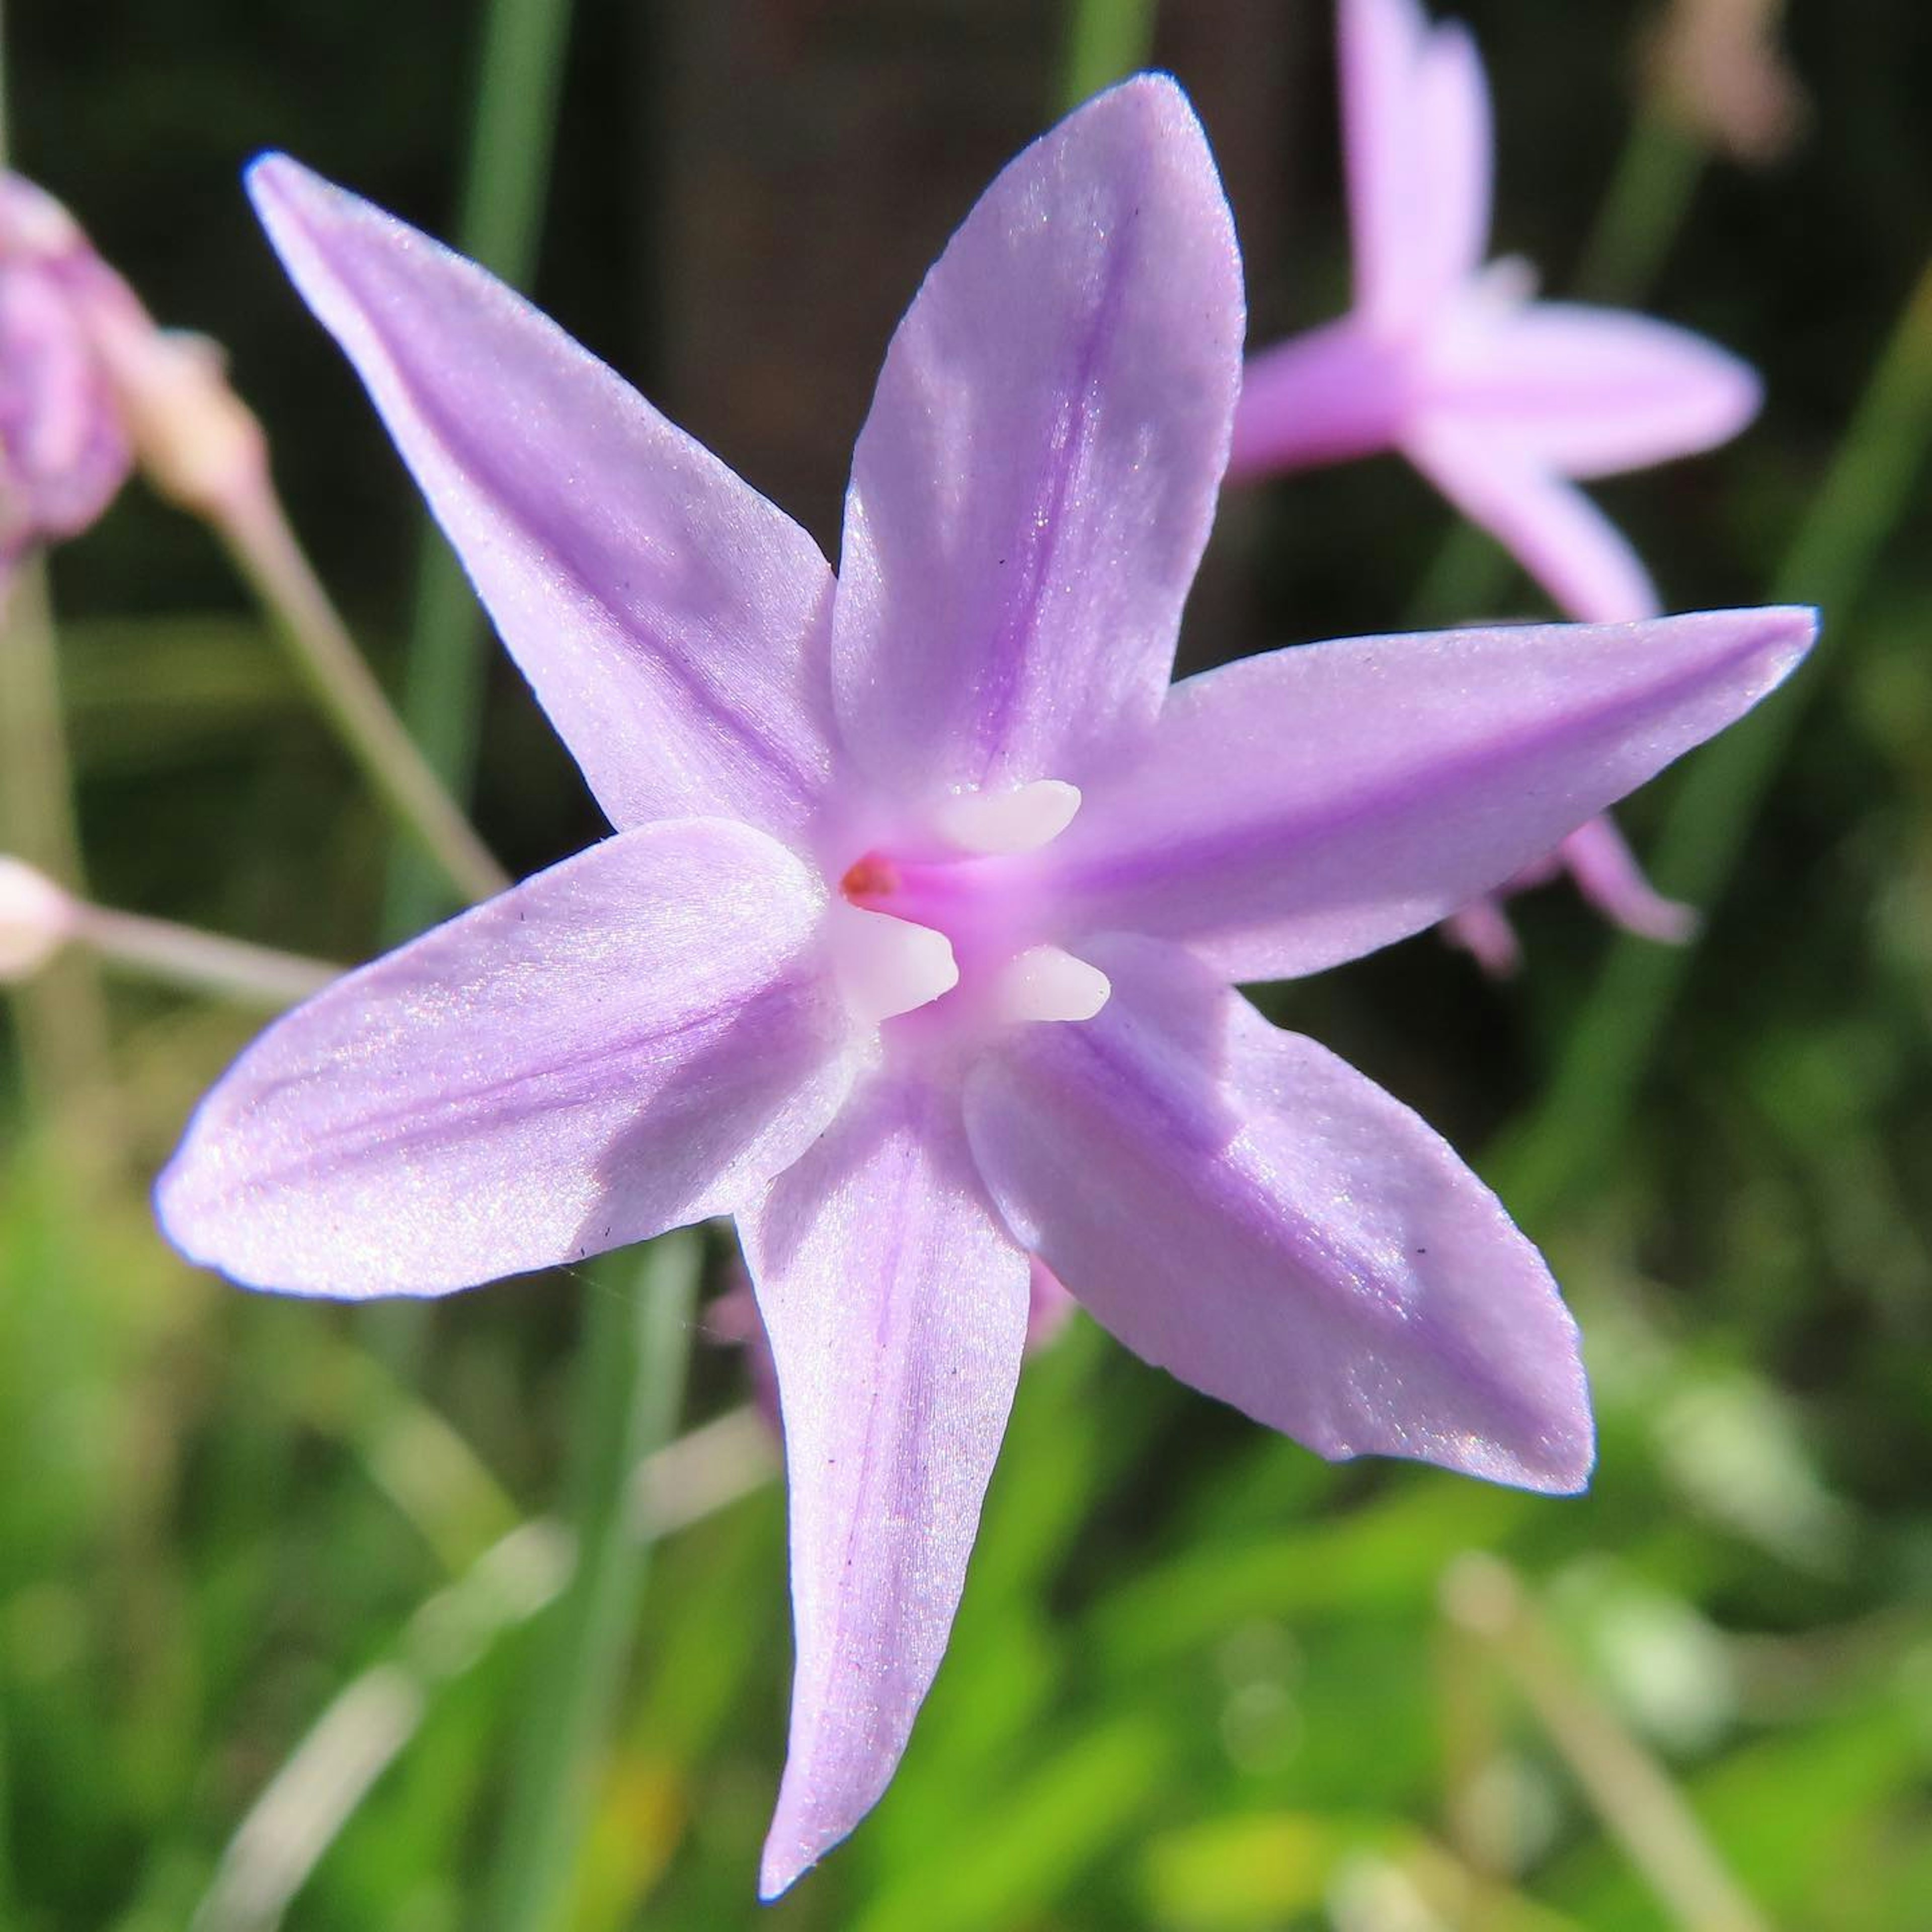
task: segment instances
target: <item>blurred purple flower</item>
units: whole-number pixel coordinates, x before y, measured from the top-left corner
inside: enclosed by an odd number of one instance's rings
[[[137,462],[164,496],[197,514],[209,514],[267,488],[266,448],[258,424],[227,386],[222,352],[204,338],[158,328],[127,283],[100,257],[64,208],[20,176],[0,172],[0,578],[34,546],[77,535],[103,514]]]
[[[1574,483],[1705,450],[1734,436],[1758,410],[1761,387],[1749,367],[1700,336],[1632,313],[1532,299],[1533,273],[1514,258],[1484,265],[1490,220],[1492,140],[1486,80],[1472,38],[1459,22],[1432,28],[1418,0],[1340,0],[1338,36],[1347,180],[1355,250],[1356,306],[1348,316],[1250,358],[1236,419],[1229,476],[1240,481],[1391,451],[1404,454],[1466,515],[1497,538],[1568,615],[1594,622],[1650,618],[1661,609],[1653,584],[1628,542]],[[1568,868],[1592,901],[1618,923],[1652,938],[1682,939],[1695,917],[1650,889],[1612,825],[1592,828],[1589,848],[1564,848],[1545,875]],[[1494,970],[1515,964],[1515,942],[1500,907],[1491,902],[1451,922],[1451,932]]]
[[[56,201],[19,176],[0,173],[0,568],[9,568],[36,544],[79,534],[104,512],[132,469],[133,451],[121,405],[99,344],[98,318],[135,298],[96,254],[77,225]]]
[[[1316,1045],[1268,1025],[1229,982],[1312,972],[1418,930],[1516,870],[1772,687],[1807,647],[1808,614],[1760,611],[1580,631],[1531,627],[1340,643],[1263,656],[1167,688],[1181,608],[1210,526],[1239,382],[1240,272],[1228,212],[1198,123],[1171,82],[1142,77],[1096,100],[1006,168],[948,245],[895,335],[855,456],[837,581],[808,536],[557,329],[478,268],[280,157],[257,164],[252,190],[293,278],[355,365],[617,835],[353,974],[268,1031],[205,1101],[158,1191],[162,1222],[183,1251],[244,1282],[305,1294],[433,1293],[581,1257],[711,1214],[734,1213],[778,1372],[789,1474],[797,1660],[789,1757],[762,1874],[773,1894],[855,1826],[887,1784],[944,1648],[1030,1321],[1036,1259],[1133,1349],[1328,1456],[1406,1455],[1529,1488],[1571,1491],[1587,1478],[1593,1436],[1574,1326],[1540,1258],[1484,1187],[1414,1115]]]

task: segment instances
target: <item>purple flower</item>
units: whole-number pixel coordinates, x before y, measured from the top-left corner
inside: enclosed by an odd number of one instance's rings
[[[1484,264],[1490,220],[1492,145],[1487,83],[1472,38],[1459,22],[1432,28],[1417,0],[1340,0],[1338,25],[1347,182],[1355,248],[1357,302],[1351,314],[1251,358],[1235,422],[1229,476],[1243,480],[1394,450],[1405,455],[1464,513],[1506,546],[1567,614],[1592,622],[1654,617],[1663,607],[1634,549],[1572,480],[1617,473],[1708,448],[1735,436],[1757,412],[1762,392],[1750,368],[1700,337],[1636,314],[1574,304],[1533,302],[1533,273],[1518,259]],[[1695,926],[1694,912],[1655,893],[1610,822],[1590,826],[1505,891],[1568,871],[1589,900],[1619,926],[1651,938],[1682,940]],[[1449,933],[1494,972],[1514,969],[1517,944],[1499,904],[1486,898],[1450,921]]]
[[[1357,306],[1348,316],[1251,358],[1235,424],[1229,476],[1239,479],[1393,450],[1402,452],[1472,520],[1496,536],[1569,615],[1598,622],[1654,616],[1660,608],[1654,586],[1628,542],[1571,482],[1636,469],[1712,447],[1736,435],[1757,412],[1761,388],[1750,368],[1699,336],[1639,315],[1590,306],[1533,301],[1532,271],[1514,258],[1484,265],[1490,217],[1492,134],[1486,79],[1472,38],[1459,22],[1432,28],[1417,0],[1340,0],[1338,28],[1348,188],[1355,248]]]
[[[19,176],[0,172],[0,570],[10,566],[34,544],[77,535],[102,514],[128,476],[134,456],[121,406],[100,346],[98,321],[104,314],[139,306],[60,204]]]
[[[1312,972],[1420,928],[1514,872],[1772,687],[1808,646],[1808,613],[1747,612],[1584,630],[1522,628],[1340,643],[1258,657],[1167,688],[1181,608],[1210,523],[1238,386],[1243,298],[1230,217],[1198,124],[1170,82],[1142,77],[1094,101],[1010,166],[955,236],[896,334],[855,454],[838,579],[804,533],[548,322],[473,266],[280,158],[257,164],[253,193],[296,284],[351,358],[617,834],[356,974],[268,1030],[206,1100],[158,1192],[162,1222],[183,1251],[246,1283],[308,1294],[432,1293],[577,1258],[710,1214],[734,1213],[778,1371],[789,1468],[797,1662],[789,1758],[762,1875],[774,1894],[854,1826],[887,1784],[944,1649],[1027,1337],[1035,1258],[1132,1348],[1329,1456],[1393,1454],[1549,1491],[1586,1480],[1593,1436],[1574,1329],[1542,1262],[1491,1196],[1420,1120],[1318,1046],[1266,1024],[1229,982]]]

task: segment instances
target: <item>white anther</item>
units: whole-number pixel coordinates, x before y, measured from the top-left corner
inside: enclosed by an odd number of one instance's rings
[[[1082,794],[1073,784],[1054,779],[1040,779],[1004,791],[964,791],[950,795],[940,803],[936,823],[941,836],[963,850],[983,856],[1029,852],[1046,845],[1064,830],[1078,811]]]
[[[827,936],[841,991],[853,1016],[861,1024],[871,1025],[926,1005],[954,988],[960,976],[950,943],[941,932],[910,922],[836,901],[830,909]]]
[[[1008,1022],[1078,1022],[1091,1019],[1100,1012],[1111,996],[1111,982],[1102,971],[1057,946],[1043,944],[1016,955],[1000,971],[994,995],[998,1017]]]

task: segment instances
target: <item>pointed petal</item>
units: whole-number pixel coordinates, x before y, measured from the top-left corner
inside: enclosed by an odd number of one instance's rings
[[[1433,415],[1410,433],[1403,446],[1411,460],[1463,514],[1502,543],[1564,614],[1583,622],[1618,622],[1655,616],[1662,608],[1655,587],[1628,540],[1581,491],[1519,448],[1510,446],[1464,416],[1454,418]]]
[[[1088,1310],[1139,1354],[1334,1460],[1375,1453],[1413,1457],[1496,1480],[1558,1492],[1582,1487],[1592,1460],[1592,1431],[1575,1328],[1540,1257],[1489,1191],[1414,1114],[1313,1042],[1274,1029],[1180,947],[1116,938],[1101,950],[1116,992],[1106,1012],[1088,1025],[1028,1029],[969,1076],[967,1124],[980,1168],[1018,1240],[1035,1250]]]
[[[1583,305],[1542,302],[1515,308],[1467,338],[1454,365],[1436,372],[1440,388],[1436,407],[1474,437],[1501,442],[1562,476],[1588,478],[1636,469],[1708,449],[1736,436],[1762,406],[1762,383],[1749,365],[1703,337],[1642,316]]]
[[[1696,929],[1699,918],[1695,908],[1664,896],[1652,886],[1612,819],[1605,815],[1593,819],[1566,838],[1558,849],[1562,860],[1585,898],[1614,924],[1630,932],[1666,944],[1684,944]]]
[[[1417,0],[1340,0],[1336,29],[1346,178],[1354,257],[1356,307],[1378,328],[1393,328],[1414,319],[1413,289],[1421,208],[1422,136],[1416,101],[1418,80],[1429,26]]]
[[[1486,896],[1478,898],[1449,915],[1442,924],[1444,938],[1472,956],[1485,973],[1498,980],[1510,978],[1521,969],[1522,946],[1508,914],[1498,897]]]
[[[1394,448],[1413,399],[1415,362],[1407,344],[1387,341],[1352,314],[1252,356],[1246,363],[1234,429],[1227,480],[1233,483],[1350,460]]]
[[[1448,22],[1432,30],[1420,64],[1418,101],[1426,218],[1418,242],[1417,280],[1431,300],[1473,276],[1483,264],[1488,244],[1493,188],[1493,124],[1486,76],[1472,36],[1460,22]]]
[[[283,157],[268,156],[250,170],[249,188],[271,238],[305,300],[349,356],[502,634],[610,818],[620,827],[667,817],[718,814],[783,832],[800,824],[820,789],[827,764],[829,688],[825,660],[832,587],[830,571],[808,536],[541,314],[479,268]]]
[[[1347,182],[1355,256],[1356,306],[1375,330],[1386,335],[1403,334],[1424,321],[1448,290],[1479,266],[1486,246],[1492,195],[1492,134],[1487,82],[1472,39],[1459,22],[1432,27],[1417,0],[1342,0],[1337,29]]]
[[[823,889],[794,857],[758,832],[722,821],[694,820],[642,827],[594,847],[344,979],[268,1030],[206,1099],[157,1190],[158,1211],[166,1234],[190,1258],[256,1287],[346,1296],[431,1293],[576,1259],[728,1208],[801,1153],[835,1112],[846,1087],[844,1009],[815,957]]]
[[[990,1213],[965,1147],[955,1096],[883,1081],[856,1097],[836,1126],[739,1221],[778,1368],[789,1482],[796,1660],[788,1759],[760,1878],[763,1896],[773,1897],[856,1826],[889,1783],[945,1647],[1016,1384],[1028,1322],[1030,1264]]]
[[[1226,455],[1244,323],[1239,261],[1226,201],[1198,122],[1171,80],[1144,76],[1099,97],[1019,156],[984,194],[932,270],[895,336],[854,457],[832,642],[838,717],[854,753],[888,782],[922,792],[1050,778],[1072,782],[1145,731],[1168,677],[1181,607],[1204,546]]]
[[[1148,759],[1106,787],[1090,787],[1081,815],[1053,848],[1052,889],[1066,900],[1069,940],[1076,927],[1149,932],[1190,941],[1232,978],[1299,976],[1366,952],[1438,920],[1542,858],[1577,826],[1748,710],[1798,662],[1815,632],[1815,613],[1773,608],[1610,626],[1520,626],[1299,646],[1234,663],[1175,686]]]

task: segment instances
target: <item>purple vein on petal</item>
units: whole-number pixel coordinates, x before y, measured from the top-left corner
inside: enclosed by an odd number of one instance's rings
[[[1035,506],[1021,529],[1021,569],[1009,575],[1014,587],[1004,606],[982,688],[976,734],[982,754],[980,780],[989,780],[1012,734],[1016,714],[1039,707],[1043,695],[1033,689],[1041,670],[1033,644],[1066,521],[1064,507],[1086,462],[1104,404],[1106,353],[1116,331],[1139,226],[1139,208],[1136,205],[1121,222],[1121,233],[1109,254],[1090,323],[1078,340],[1076,365],[1059,400],[1033,488],[1026,494]]]
[[[1494,887],[1772,687],[1801,656],[1814,627],[1809,614],[1788,611],[1710,615],[1571,634],[1546,628],[1304,646],[1238,662],[1177,687],[1149,760],[1109,790],[1094,791],[1054,853],[1054,890],[1081,904],[1077,918],[1089,930],[1138,930],[1205,944],[1218,964],[1238,977],[1291,977],[1391,942]],[[1398,740],[1384,716],[1354,772],[1340,762],[1329,734],[1402,703],[1412,680],[1417,716]],[[1498,682],[1510,664],[1542,686]],[[1461,698],[1476,676],[1484,694]]]

